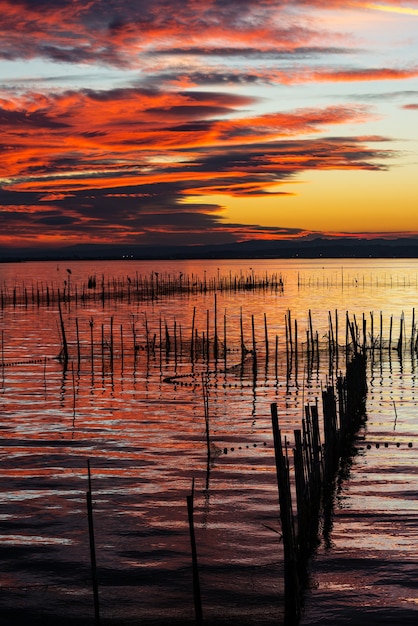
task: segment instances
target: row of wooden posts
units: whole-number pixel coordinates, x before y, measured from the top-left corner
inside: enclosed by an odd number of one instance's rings
[[[271,414],[279,503],[279,513],[284,551],[284,626],[295,626],[299,623],[303,608],[303,599],[308,579],[309,560],[318,545],[321,522],[324,539],[328,541],[332,520],[332,511],[337,479],[351,455],[356,436],[365,419],[366,379],[366,355],[359,349],[347,364],[346,376],[338,376],[336,387],[329,385],[322,393],[323,424],[321,429],[319,416],[318,403],[305,406],[305,415],[300,429],[294,430],[293,459],[294,472],[291,472],[290,443],[281,433],[276,402],[271,404]],[[203,613],[194,520],[194,478],[191,493],[186,498],[190,537],[195,623],[199,626],[203,623]],[[90,465],[88,461],[88,484],[87,499],[95,622],[96,626],[100,626],[99,592],[95,550]],[[209,399],[202,381],[205,415],[208,464],[210,458]]]
[[[337,288],[342,290],[351,288],[369,291],[382,288],[391,289],[418,287],[418,276],[402,275],[395,275],[388,273],[383,275],[379,272],[378,274],[368,273],[370,274],[346,272],[342,266],[340,271],[335,271],[331,276],[328,272],[321,275],[315,274],[303,274],[298,271],[297,284],[299,289],[314,288]]]
[[[65,279],[47,282],[41,281],[28,283],[0,284],[0,309],[10,306],[51,306],[59,300],[81,305],[86,302],[115,300],[126,301],[147,301],[182,294],[200,294],[214,292],[228,292],[235,293],[247,290],[267,290],[283,292],[285,288],[285,280],[282,274],[277,272],[257,274],[252,267],[245,271],[223,274],[219,267],[215,275],[207,276],[205,271],[203,276],[179,272],[173,273],[152,271],[146,275],[138,274],[120,276],[90,275],[84,282],[75,280],[70,267],[65,270]],[[336,274],[333,278],[304,276],[299,273],[297,279],[297,289],[341,287],[384,288],[417,286],[417,281],[410,278],[389,275],[382,278],[377,277],[355,276],[345,275],[342,269],[340,276]]]
[[[201,276],[179,272],[175,274],[152,272],[148,275],[141,275],[118,277],[90,276],[87,281],[80,284],[72,281],[72,272],[68,268],[66,280],[61,283],[40,283],[28,285],[24,283],[11,285],[4,284],[0,286],[0,308],[23,306],[27,308],[31,306],[53,306],[59,301],[69,303],[74,306],[83,305],[84,303],[114,301],[139,302],[147,302],[178,295],[192,295],[219,292],[237,293],[244,291],[265,291],[283,293],[285,286],[283,276],[277,272],[257,274],[253,271],[234,274],[230,272],[225,275],[218,272],[216,276]]]
[[[318,543],[321,521],[324,540],[328,542],[332,519],[332,512],[337,476],[342,472],[352,453],[355,438],[365,419],[366,379],[366,354],[361,350],[356,352],[347,365],[346,376],[338,377],[336,387],[328,386],[322,393],[323,421],[323,440],[321,442],[318,405],[306,406],[301,429],[294,430],[293,460],[294,474],[291,480],[290,442],[281,435],[276,403],[271,405],[272,420],[284,554],[285,588],[285,626],[295,626],[299,622],[303,605],[303,596],[308,576],[309,557],[313,554]],[[293,505],[296,499],[296,513]]]
[[[273,363],[277,377],[279,357],[279,352],[286,355],[287,378],[293,373],[297,376],[301,356],[308,372],[319,366],[320,354],[326,354],[329,361],[329,371],[333,372],[338,369],[340,355],[347,360],[350,353],[355,353],[359,350],[392,354],[395,350],[401,359],[404,351],[409,349],[413,355],[418,354],[418,332],[414,308],[412,314],[411,330],[407,332],[404,313],[399,320],[399,335],[395,340],[393,315],[390,319],[388,339],[384,339],[383,318],[380,313],[379,331],[377,335],[374,317],[370,312],[370,320],[364,313],[360,321],[346,311],[343,334],[337,310],[333,313],[328,312],[328,330],[319,338],[318,331],[314,331],[311,311],[309,309],[306,334],[301,337],[297,321],[289,309],[284,316],[285,334],[279,346],[279,335],[276,331],[272,343],[265,312],[263,338],[256,337],[255,316],[251,315],[251,337],[245,337],[242,308],[239,319],[239,346],[228,337],[226,310],[221,321],[218,310],[217,297],[215,292],[212,320],[209,309],[206,310],[206,326],[203,330],[196,327],[196,307],[193,308],[191,327],[186,330],[175,320],[170,328],[167,320],[160,318],[157,329],[152,329],[144,311],[143,318],[144,333],[139,332],[136,319],[132,316],[129,332],[132,340],[128,341],[122,324],[116,330],[112,316],[107,327],[102,323],[99,330],[101,337],[98,351],[97,330],[93,316],[88,321],[89,331],[83,330],[84,342],[80,338],[79,318],[75,317],[75,341],[69,342],[62,302],[58,299],[59,323],[61,339],[61,350],[59,356],[66,368],[70,360],[76,360],[79,370],[82,361],[89,360],[93,371],[95,359],[101,356],[102,366],[112,371],[116,357],[120,361],[122,371],[125,353],[130,353],[135,361],[141,351],[150,359],[159,355],[160,359],[188,359],[192,365],[199,360],[213,363],[226,371],[228,356],[236,352],[240,353],[241,362],[251,357],[255,377],[260,363]],[[233,361],[237,360],[234,354]]]

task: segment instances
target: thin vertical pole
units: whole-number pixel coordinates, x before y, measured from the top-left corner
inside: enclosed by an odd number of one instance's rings
[[[192,494],[186,496],[187,501],[187,505],[189,526],[191,546],[192,556],[193,578],[193,586],[195,610],[196,622],[197,625],[202,624],[202,611],[200,587],[199,573],[198,569],[196,545],[193,514],[194,494],[194,481],[193,479],[192,488]]]
[[[192,363],[194,363],[195,354],[194,341],[195,318],[196,314],[196,308],[195,305],[193,310],[192,325],[191,337],[190,348],[190,354]]]
[[[88,459],[87,463],[88,469],[88,490],[86,495],[87,499],[88,522],[89,526],[90,551],[92,578],[94,603],[95,619],[95,625],[100,626],[100,615],[99,602],[98,585],[96,561],[95,542],[94,534],[93,515],[92,499],[91,482],[90,463]]]
[[[285,570],[285,626],[292,626],[297,623],[300,615],[300,596],[299,579],[297,571],[296,552],[296,545],[293,522],[293,518],[291,494],[289,480],[289,468],[283,450],[278,420],[277,404],[271,403],[271,409],[272,425],[273,433],[277,479],[283,542],[284,548]]]
[[[78,322],[78,318],[77,316],[75,321],[76,325],[76,329],[77,347],[77,357],[78,371],[80,368],[81,355],[80,348],[79,327]]]
[[[65,329],[62,312],[61,307],[60,297],[60,293],[58,290],[58,307],[59,311],[60,323],[62,338],[63,347],[62,350],[62,355],[64,367],[65,371],[67,369],[69,356],[68,353],[68,346],[66,336]]]
[[[217,320],[217,295],[215,292],[214,297],[214,344],[213,348],[214,352],[214,358],[216,362],[218,358],[218,341]]]

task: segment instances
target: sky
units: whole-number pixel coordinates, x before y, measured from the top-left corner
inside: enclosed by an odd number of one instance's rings
[[[329,236],[418,236],[418,0],[378,2],[319,0],[0,0],[0,246],[4,248],[33,247],[62,247],[76,244],[203,245],[253,240]]]

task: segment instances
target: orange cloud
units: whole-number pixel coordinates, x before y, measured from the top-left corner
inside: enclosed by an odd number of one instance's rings
[[[337,106],[249,116],[242,109],[253,102],[248,98],[219,92],[185,91],[126,88],[103,92],[90,90],[45,94],[32,93],[0,101],[3,144],[11,148],[4,150],[0,173],[3,183],[0,195],[4,237],[10,236],[8,230],[19,230],[22,236],[43,232],[57,242],[61,236],[108,240],[115,236],[130,241],[159,232],[192,233],[223,231],[226,237],[235,237],[241,227],[225,224],[219,205],[183,203],[183,198],[219,194],[242,196],[285,195],[290,193],[282,186],[298,173],[310,169],[377,169],[390,152],[371,149],[366,144],[381,141],[381,137],[321,139],[314,137],[329,126],[363,122],[371,118],[371,111],[365,106]],[[272,231],[259,228],[261,236],[272,235]]]
[[[232,97],[211,92],[168,92],[125,89],[102,93],[93,91],[71,92],[47,96],[33,93],[18,100],[6,102],[0,99],[0,110],[4,145],[13,146],[4,153],[0,169],[0,177],[10,185],[68,190],[66,182],[77,189],[93,185],[100,186],[99,177],[105,186],[117,184],[119,178],[120,185],[135,184],[139,176],[154,180],[163,168],[167,180],[178,176],[178,172],[169,172],[181,166],[186,176],[190,177],[190,165],[196,158],[195,149],[222,144],[224,148],[246,142],[253,143],[320,131],[328,125],[364,122],[371,117],[370,111],[362,106],[334,106],[319,110],[307,109],[255,116],[242,115],[237,107],[248,102],[246,98]]]
[[[24,239],[55,241],[110,240],[115,233],[124,240],[133,241],[163,233],[182,233],[184,238],[222,233],[227,240],[252,236],[283,236],[282,230],[226,224],[220,205],[205,203],[203,196],[226,195],[238,197],[253,197],[291,195],[286,185],[306,170],[383,170],[392,152],[382,148],[383,137],[355,134],[349,137],[331,136],[339,126],[345,135],[347,126],[379,121],[375,109],[352,102],[323,106],[296,106],[289,92],[294,85],[321,83],[320,99],[324,84],[410,79],[418,77],[418,68],[394,59],[392,67],[377,68],[366,59],[360,67],[351,63],[350,54],[358,54],[356,35],[338,31],[338,26],[321,18],[330,9],[352,10],[392,8],[401,14],[402,2],[377,3],[309,0],[293,3],[283,0],[231,0],[221,3],[210,0],[108,0],[38,0],[0,0],[0,58],[6,61],[33,60],[27,77],[9,77],[0,92],[0,119],[2,154],[0,165],[0,201],[1,231],[6,243],[15,231]],[[101,88],[62,88],[71,67],[83,82],[87,65],[93,78],[102,81]],[[39,79],[35,75],[39,58],[52,64],[58,75]],[[279,86],[291,97],[271,111]],[[204,202],[192,204],[194,195]],[[344,55],[344,65],[335,61]],[[412,103],[403,108],[416,109]],[[274,86],[274,96],[267,88]]]
[[[312,76],[315,80],[320,81],[345,82],[364,81],[387,80],[403,80],[418,77],[418,68],[416,67],[408,70],[388,68],[370,69],[356,69],[314,72]]]

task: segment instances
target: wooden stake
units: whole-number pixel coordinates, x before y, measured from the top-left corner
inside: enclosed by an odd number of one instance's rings
[[[99,602],[98,583],[97,574],[96,557],[94,531],[92,497],[91,482],[90,463],[88,459],[87,463],[88,467],[88,490],[86,495],[87,501],[88,520],[89,528],[90,550],[92,577],[93,593],[94,601],[95,623],[96,626],[100,626],[100,613]]]
[[[202,607],[201,600],[200,583],[197,558],[196,542],[194,524],[194,479],[192,485],[192,493],[186,497],[187,501],[187,505],[190,537],[192,557],[193,581],[193,587],[196,623],[198,625],[202,624]]]

